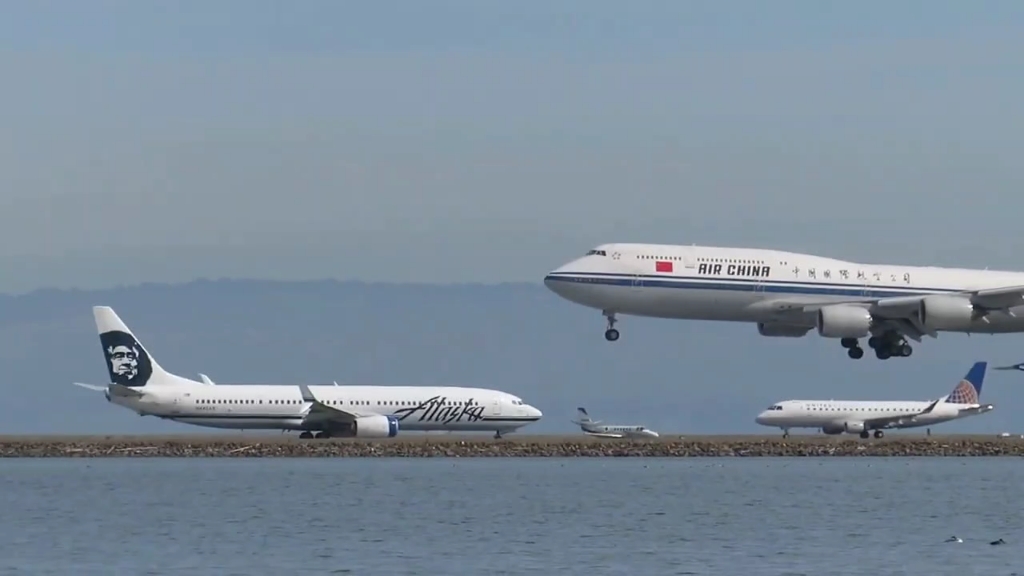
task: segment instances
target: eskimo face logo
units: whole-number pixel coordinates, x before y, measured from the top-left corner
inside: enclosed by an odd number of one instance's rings
[[[105,332],[100,337],[106,358],[111,382],[126,386],[139,387],[144,386],[152,374],[152,367],[148,356],[133,336],[127,333],[118,331]]]

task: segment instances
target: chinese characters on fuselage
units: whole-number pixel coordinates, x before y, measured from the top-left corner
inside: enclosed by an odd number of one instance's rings
[[[798,265],[792,269],[793,277],[801,277],[801,271],[804,273],[802,276],[811,279],[817,279],[819,276],[817,268],[812,267],[802,271]],[[856,272],[856,279],[866,283],[867,280],[867,273],[861,270]],[[849,270],[842,269],[838,271],[843,280],[849,280],[851,275]],[[825,279],[832,279],[832,272],[830,269],[826,269],[821,272],[821,277]],[[883,274],[879,272],[873,272],[871,275],[875,282],[882,282]],[[911,284],[911,276],[909,272],[902,274],[902,281],[907,284]],[[895,273],[889,273],[889,280],[894,283],[899,281],[899,275]]]

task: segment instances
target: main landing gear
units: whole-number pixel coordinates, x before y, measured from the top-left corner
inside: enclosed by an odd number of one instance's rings
[[[883,360],[893,357],[907,357],[911,356],[913,349],[904,337],[895,332],[889,331],[880,336],[873,336],[868,339],[868,346],[874,350],[877,358]],[[863,358],[864,352],[856,338],[842,338],[841,345],[848,350],[848,356],[853,359]]]
[[[884,432],[881,430],[875,430],[873,434],[876,439],[884,438]],[[869,438],[869,431],[865,429],[859,434],[860,438],[865,439]]]
[[[603,313],[607,319],[607,328],[605,332],[605,339],[610,342],[618,341],[619,337],[619,331],[613,327],[617,321],[614,312],[604,311]]]
[[[496,432],[493,438],[496,440],[498,440],[502,439],[502,436],[501,431],[496,431]]]
[[[305,431],[299,434],[299,439],[309,439],[316,438],[318,439],[323,438],[330,438],[331,434],[326,431],[318,432],[314,433],[309,431]]]

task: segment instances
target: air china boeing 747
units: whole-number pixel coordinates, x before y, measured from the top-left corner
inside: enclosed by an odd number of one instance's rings
[[[547,274],[544,284],[558,295],[576,303],[601,310],[608,320],[605,338],[613,342],[620,337],[615,326],[618,314],[664,318],[756,323],[760,335],[771,337],[802,337],[814,328],[821,337],[840,339],[850,358],[859,359],[865,354],[859,343],[863,337],[878,359],[911,356],[912,350],[907,338],[919,342],[925,336],[937,337],[939,332],[980,333],[1024,333],[1024,272],[909,266],[863,264],[804,254],[760,249],[644,244],[605,244]]]
[[[300,438],[357,437],[394,437],[400,429],[414,431],[495,431],[497,437],[539,420],[543,414],[514,395],[490,389],[455,387],[299,385],[216,385],[206,376],[199,382],[169,373],[158,364],[110,307],[94,307],[93,311],[111,382],[107,387],[75,382],[78,386],[104,392],[108,401],[145,415],[206,427],[240,429],[267,429],[300,431]]]

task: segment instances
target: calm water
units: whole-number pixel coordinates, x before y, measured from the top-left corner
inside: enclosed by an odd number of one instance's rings
[[[0,460],[0,573],[41,575],[131,574],[248,575],[313,574],[450,575],[481,574],[649,575],[946,574],[1024,575],[1024,459],[637,459],[609,459],[179,460]],[[960,545],[941,542],[952,533],[965,539]],[[1001,536],[1009,544],[991,547],[988,542]]]

